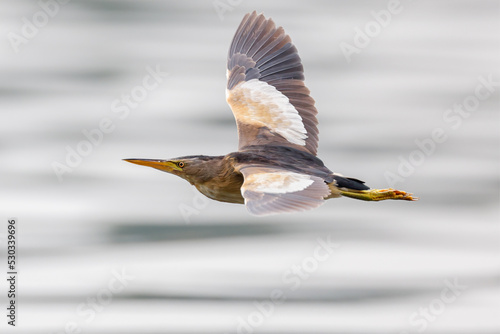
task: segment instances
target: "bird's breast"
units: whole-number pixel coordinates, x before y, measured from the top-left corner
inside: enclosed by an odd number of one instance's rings
[[[241,193],[241,186],[243,182],[243,179],[241,175],[232,175],[226,178],[216,178],[212,180],[199,184],[195,184],[196,188],[203,194],[208,197],[215,200],[223,202],[235,203],[244,204],[244,199]]]

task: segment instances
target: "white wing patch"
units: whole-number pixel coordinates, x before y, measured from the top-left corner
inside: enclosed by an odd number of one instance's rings
[[[245,177],[245,182],[243,187],[243,191],[248,190],[259,192],[274,194],[280,194],[296,192],[303,190],[310,186],[314,182],[309,175],[308,175],[282,171],[284,172],[279,172],[271,173],[267,172],[257,173],[252,173]]]
[[[244,182],[241,188],[242,195],[244,198],[246,206],[249,212],[255,215],[264,215],[280,213],[303,211],[319,207],[330,194],[330,189],[323,179],[315,176],[293,172],[280,168],[276,168],[253,166],[245,167],[240,170],[244,177]]]
[[[296,144],[301,146],[305,146],[305,139],[307,139],[307,132],[302,121],[302,119],[295,107],[290,103],[288,98],[273,86],[256,78],[251,80],[242,82],[226,93],[227,100],[232,109],[236,119],[242,123],[251,124],[259,126],[265,126],[273,132],[278,133],[291,143]]]

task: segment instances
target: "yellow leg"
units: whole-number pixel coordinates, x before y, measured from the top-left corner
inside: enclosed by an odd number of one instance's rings
[[[396,200],[402,200],[415,201],[419,198],[413,197],[411,193],[406,193],[406,192],[390,188],[388,189],[380,189],[358,190],[340,190],[341,195],[344,196],[367,201],[378,201],[391,199]]]

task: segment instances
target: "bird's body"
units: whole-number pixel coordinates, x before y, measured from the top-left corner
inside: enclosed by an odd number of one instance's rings
[[[234,37],[228,55],[227,84],[226,97],[235,117],[239,136],[239,150],[224,156],[185,156],[169,160],[125,159],[130,162],[155,168],[184,178],[209,198],[223,202],[244,203],[251,213],[259,215],[307,210],[317,207],[327,199],[343,196],[372,201],[391,199],[414,200],[411,194],[392,189],[372,190],[361,181],[334,173],[316,156],[318,140],[317,111],[304,83],[303,68],[296,49],[281,27],[276,28],[272,20],[254,12],[245,16]]]
[[[251,165],[256,166],[280,168],[281,169],[321,177],[326,183],[331,183],[333,179],[333,174],[323,163],[320,159],[314,156],[309,153],[297,150],[292,147],[258,145],[248,147],[244,150],[231,153],[224,156],[209,157],[199,156],[195,158],[205,161],[203,168],[211,173],[197,173],[194,175],[204,175],[204,177],[193,179],[193,177],[187,179],[202,193],[208,197],[220,201],[234,203],[244,203],[244,199],[241,193],[241,187],[244,181],[244,177],[239,170],[239,166]],[[180,160],[192,159],[194,157],[184,157]]]

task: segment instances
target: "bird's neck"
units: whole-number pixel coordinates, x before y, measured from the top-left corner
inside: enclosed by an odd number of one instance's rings
[[[199,165],[198,171],[192,175],[189,176],[188,181],[194,185],[201,184],[208,182],[212,182],[219,177],[223,168],[223,162],[224,156],[211,156],[211,157]]]
[[[241,195],[241,186],[243,182],[243,178],[242,174],[234,170],[231,160],[226,157],[214,157],[214,159],[208,160],[203,167],[204,170],[203,177],[199,177],[196,181],[191,183],[195,185],[198,190],[206,196],[219,201],[235,203],[243,203],[244,199]]]

